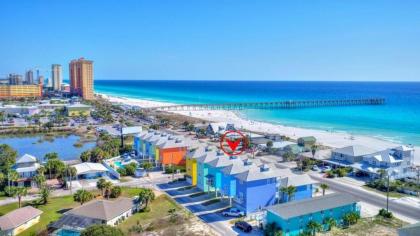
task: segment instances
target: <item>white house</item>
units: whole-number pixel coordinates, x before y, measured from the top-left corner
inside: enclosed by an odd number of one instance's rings
[[[34,186],[35,184],[32,180],[33,177],[37,175],[37,169],[41,166],[38,162],[36,158],[36,157],[33,156],[28,154],[25,154],[17,159],[15,164],[13,168],[19,175],[20,180],[18,181],[20,185],[30,186]]]
[[[122,197],[118,199],[113,201],[107,200],[94,200],[84,204],[71,210],[67,212],[57,221],[51,224],[50,227],[54,230],[65,229],[68,231],[80,232],[91,225],[98,224],[104,224],[113,226],[117,225],[125,220],[138,210],[137,205],[133,200],[129,198],[124,198]]]
[[[391,179],[398,179],[415,176],[413,169],[414,149],[408,146],[400,146],[393,148],[376,151],[373,149],[359,145],[355,145],[336,149],[332,151],[331,159],[325,161],[328,163],[339,166],[347,166],[370,175],[372,177],[378,177],[378,171],[382,169],[386,170]]]
[[[0,236],[12,236],[17,235],[32,226],[38,223],[40,219],[40,217],[43,212],[31,206],[27,206],[15,210],[8,213],[0,217]]]
[[[409,177],[414,177],[415,174],[412,168],[413,164],[414,154],[414,149],[410,147],[406,146],[400,146],[395,148],[383,150],[363,157],[363,162],[362,168],[367,166],[369,172],[376,172],[380,169],[386,170],[391,179],[399,179]]]

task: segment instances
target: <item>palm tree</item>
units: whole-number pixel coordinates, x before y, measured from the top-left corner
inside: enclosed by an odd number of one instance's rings
[[[16,187],[14,193],[14,194],[18,199],[18,205],[20,209],[21,207],[21,203],[22,197],[27,195],[27,188],[25,187]]]
[[[106,182],[107,181],[103,178],[101,178],[97,181],[96,185],[97,189],[101,191],[101,195],[104,196],[104,186]]]
[[[78,190],[73,196],[74,201],[78,202],[82,205],[86,202],[87,202],[93,199],[93,194],[85,190],[81,189],[82,190]]]
[[[316,232],[320,232],[322,228],[322,225],[319,223],[315,221],[312,220],[308,222],[307,227],[313,236]]]
[[[155,195],[153,191],[154,190],[144,188],[140,190],[139,195],[139,200],[142,204],[145,203],[145,208],[147,209],[149,202],[154,200],[155,199]]]
[[[288,198],[287,201],[291,201],[293,197],[297,190],[295,186],[291,185],[287,187],[282,187],[280,191],[287,195]]]
[[[72,193],[72,183],[73,177],[77,175],[77,171],[75,167],[71,166],[65,166],[63,170],[60,171],[62,171],[61,175],[64,176],[65,176],[66,182],[69,182],[70,189],[70,193]]]
[[[330,230],[337,225],[337,224],[336,220],[330,217],[328,218],[327,218],[323,221],[325,222],[323,223],[328,225],[328,230]]]
[[[109,199],[110,193],[111,190],[113,186],[112,182],[108,181],[107,180],[104,184],[104,186],[103,186],[105,191],[105,195],[107,199]]]
[[[38,188],[42,188],[45,184],[46,183],[46,179],[44,175],[36,175],[34,178],[35,183],[37,184]]]
[[[41,196],[42,201],[44,205],[48,203],[48,201],[50,194],[51,191],[50,190],[47,186],[45,186],[41,188],[40,196]]]
[[[316,145],[312,145],[311,150],[311,151],[313,158],[315,158],[316,150],[317,152],[318,146]]]
[[[323,183],[320,185],[320,187],[322,190],[322,194],[324,197],[326,189],[330,188],[329,187],[327,184]]]
[[[142,166],[146,171],[146,172],[147,177],[149,175],[149,171],[153,166],[151,162],[144,162],[142,165]]]
[[[37,174],[40,175],[44,175],[46,171],[46,168],[44,166],[40,166],[37,170]]]

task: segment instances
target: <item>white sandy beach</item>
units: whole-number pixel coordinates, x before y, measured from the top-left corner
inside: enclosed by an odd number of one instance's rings
[[[330,132],[322,130],[298,128],[263,122],[249,120],[240,117],[232,111],[214,110],[216,111],[181,111],[173,112],[180,114],[214,122],[223,122],[234,123],[236,127],[246,129],[251,131],[285,135],[294,139],[304,136],[315,136],[320,144],[336,148],[357,144],[371,147],[378,150],[395,147],[401,144],[373,137],[358,135],[353,135],[343,132]],[[169,103],[147,100],[119,97],[100,94],[109,101],[142,107],[153,107],[169,105],[174,105],[173,103]],[[416,165],[420,165],[420,147],[415,145],[415,161]]]

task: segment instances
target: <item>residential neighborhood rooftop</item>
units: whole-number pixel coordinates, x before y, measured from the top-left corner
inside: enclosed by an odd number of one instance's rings
[[[358,200],[353,196],[349,194],[339,193],[334,193],[323,196],[320,196],[308,199],[301,200],[297,201],[288,202],[288,203],[274,205],[266,208],[279,216],[284,219],[288,219],[299,216],[309,214],[326,210],[349,204],[356,203]]]
[[[16,228],[34,218],[42,214],[43,212],[31,206],[27,206],[25,207],[19,208],[4,215],[0,217],[0,228],[3,232],[4,231]]]
[[[113,219],[118,216],[129,210],[133,207],[133,200],[129,198],[120,198],[114,201],[104,200],[95,200],[87,203],[71,210],[67,214],[75,215],[78,216],[82,216],[95,219],[105,220],[107,221]]]

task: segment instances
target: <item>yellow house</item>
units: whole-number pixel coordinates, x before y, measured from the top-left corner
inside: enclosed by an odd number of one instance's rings
[[[89,116],[92,107],[88,105],[82,104],[73,104],[65,107],[66,109],[67,116],[73,117],[76,116]]]
[[[17,235],[36,224],[40,221],[40,217],[43,212],[31,206],[27,206],[15,210],[8,213],[0,217],[0,230],[1,228],[0,236],[12,236]]]
[[[210,147],[206,146],[200,146],[196,148],[189,151],[186,156],[186,172],[187,182],[191,184],[192,186],[196,186],[197,184],[197,158],[199,158],[207,154],[205,153],[211,151]]]

